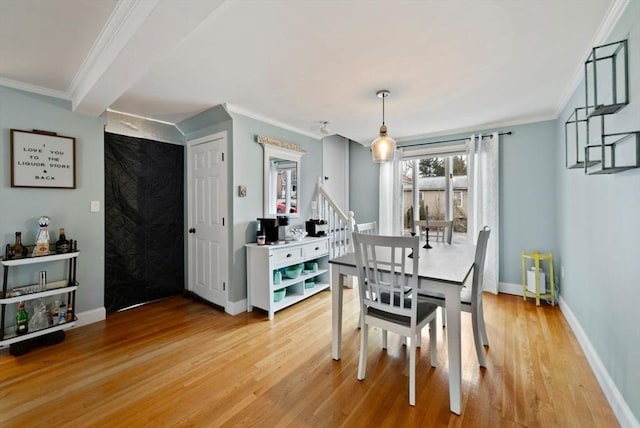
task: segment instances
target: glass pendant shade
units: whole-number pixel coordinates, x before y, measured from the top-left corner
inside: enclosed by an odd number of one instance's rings
[[[396,144],[395,140],[387,135],[387,128],[385,124],[385,118],[384,99],[390,95],[390,91],[384,89],[376,92],[376,96],[382,99],[382,125],[380,126],[379,135],[371,144],[372,160],[377,163],[382,163],[391,160],[394,156],[396,148]]]
[[[387,127],[383,124],[380,128],[380,136],[375,139],[371,144],[372,160],[377,163],[382,163],[390,160],[393,158],[396,148],[396,144],[395,140],[387,135]]]

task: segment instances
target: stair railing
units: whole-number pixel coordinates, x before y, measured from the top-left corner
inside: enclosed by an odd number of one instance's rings
[[[315,197],[315,201],[319,218],[325,220],[328,226],[329,248],[329,255],[331,259],[354,251],[351,237],[355,224],[354,213],[351,211],[347,214],[338,206],[325,189],[322,184],[322,180],[319,176],[316,183]]]

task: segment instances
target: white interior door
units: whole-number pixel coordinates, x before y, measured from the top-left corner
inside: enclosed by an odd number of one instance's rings
[[[349,175],[348,171],[349,161],[349,140],[339,135],[335,135],[323,138],[323,185],[331,197],[346,214],[349,209]]]
[[[225,156],[227,144],[226,132],[194,140],[188,143],[189,168],[189,270],[188,289],[206,300],[223,307],[227,304],[227,256],[228,252],[227,237],[227,179]]]

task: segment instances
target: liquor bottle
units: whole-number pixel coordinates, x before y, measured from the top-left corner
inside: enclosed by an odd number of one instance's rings
[[[73,312],[73,306],[71,301],[67,307],[66,314],[66,322],[72,322],[74,321]]]
[[[64,324],[66,321],[66,305],[64,301],[60,304],[59,310],[58,323],[59,324]]]
[[[66,239],[65,230],[64,228],[60,228],[59,231],[59,238],[56,242],[56,252],[57,254],[66,253],[70,252],[70,245],[68,240]]]
[[[48,231],[49,219],[47,216],[41,216],[38,222],[40,229],[36,239],[35,246],[33,253],[34,256],[42,256],[49,255],[49,242],[50,236]]]
[[[28,333],[28,315],[25,309],[24,302],[20,302],[18,307],[18,311],[16,314],[16,335],[22,335]]]
[[[25,254],[26,247],[23,246],[21,240],[21,232],[15,232],[15,242],[13,248],[13,252],[15,257],[22,257],[27,254]]]
[[[9,260],[14,258],[15,256],[14,251],[13,253],[13,248],[10,244],[6,244],[5,255],[5,260]]]
[[[59,301],[55,300],[53,305],[51,309],[51,325],[57,325],[59,322]]]

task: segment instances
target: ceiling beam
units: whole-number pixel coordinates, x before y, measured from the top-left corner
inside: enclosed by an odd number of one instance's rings
[[[100,115],[142,77],[148,73],[174,49],[224,1],[214,0],[203,2],[178,2],[166,0],[120,0],[73,80],[69,90],[73,111],[94,116]]]

